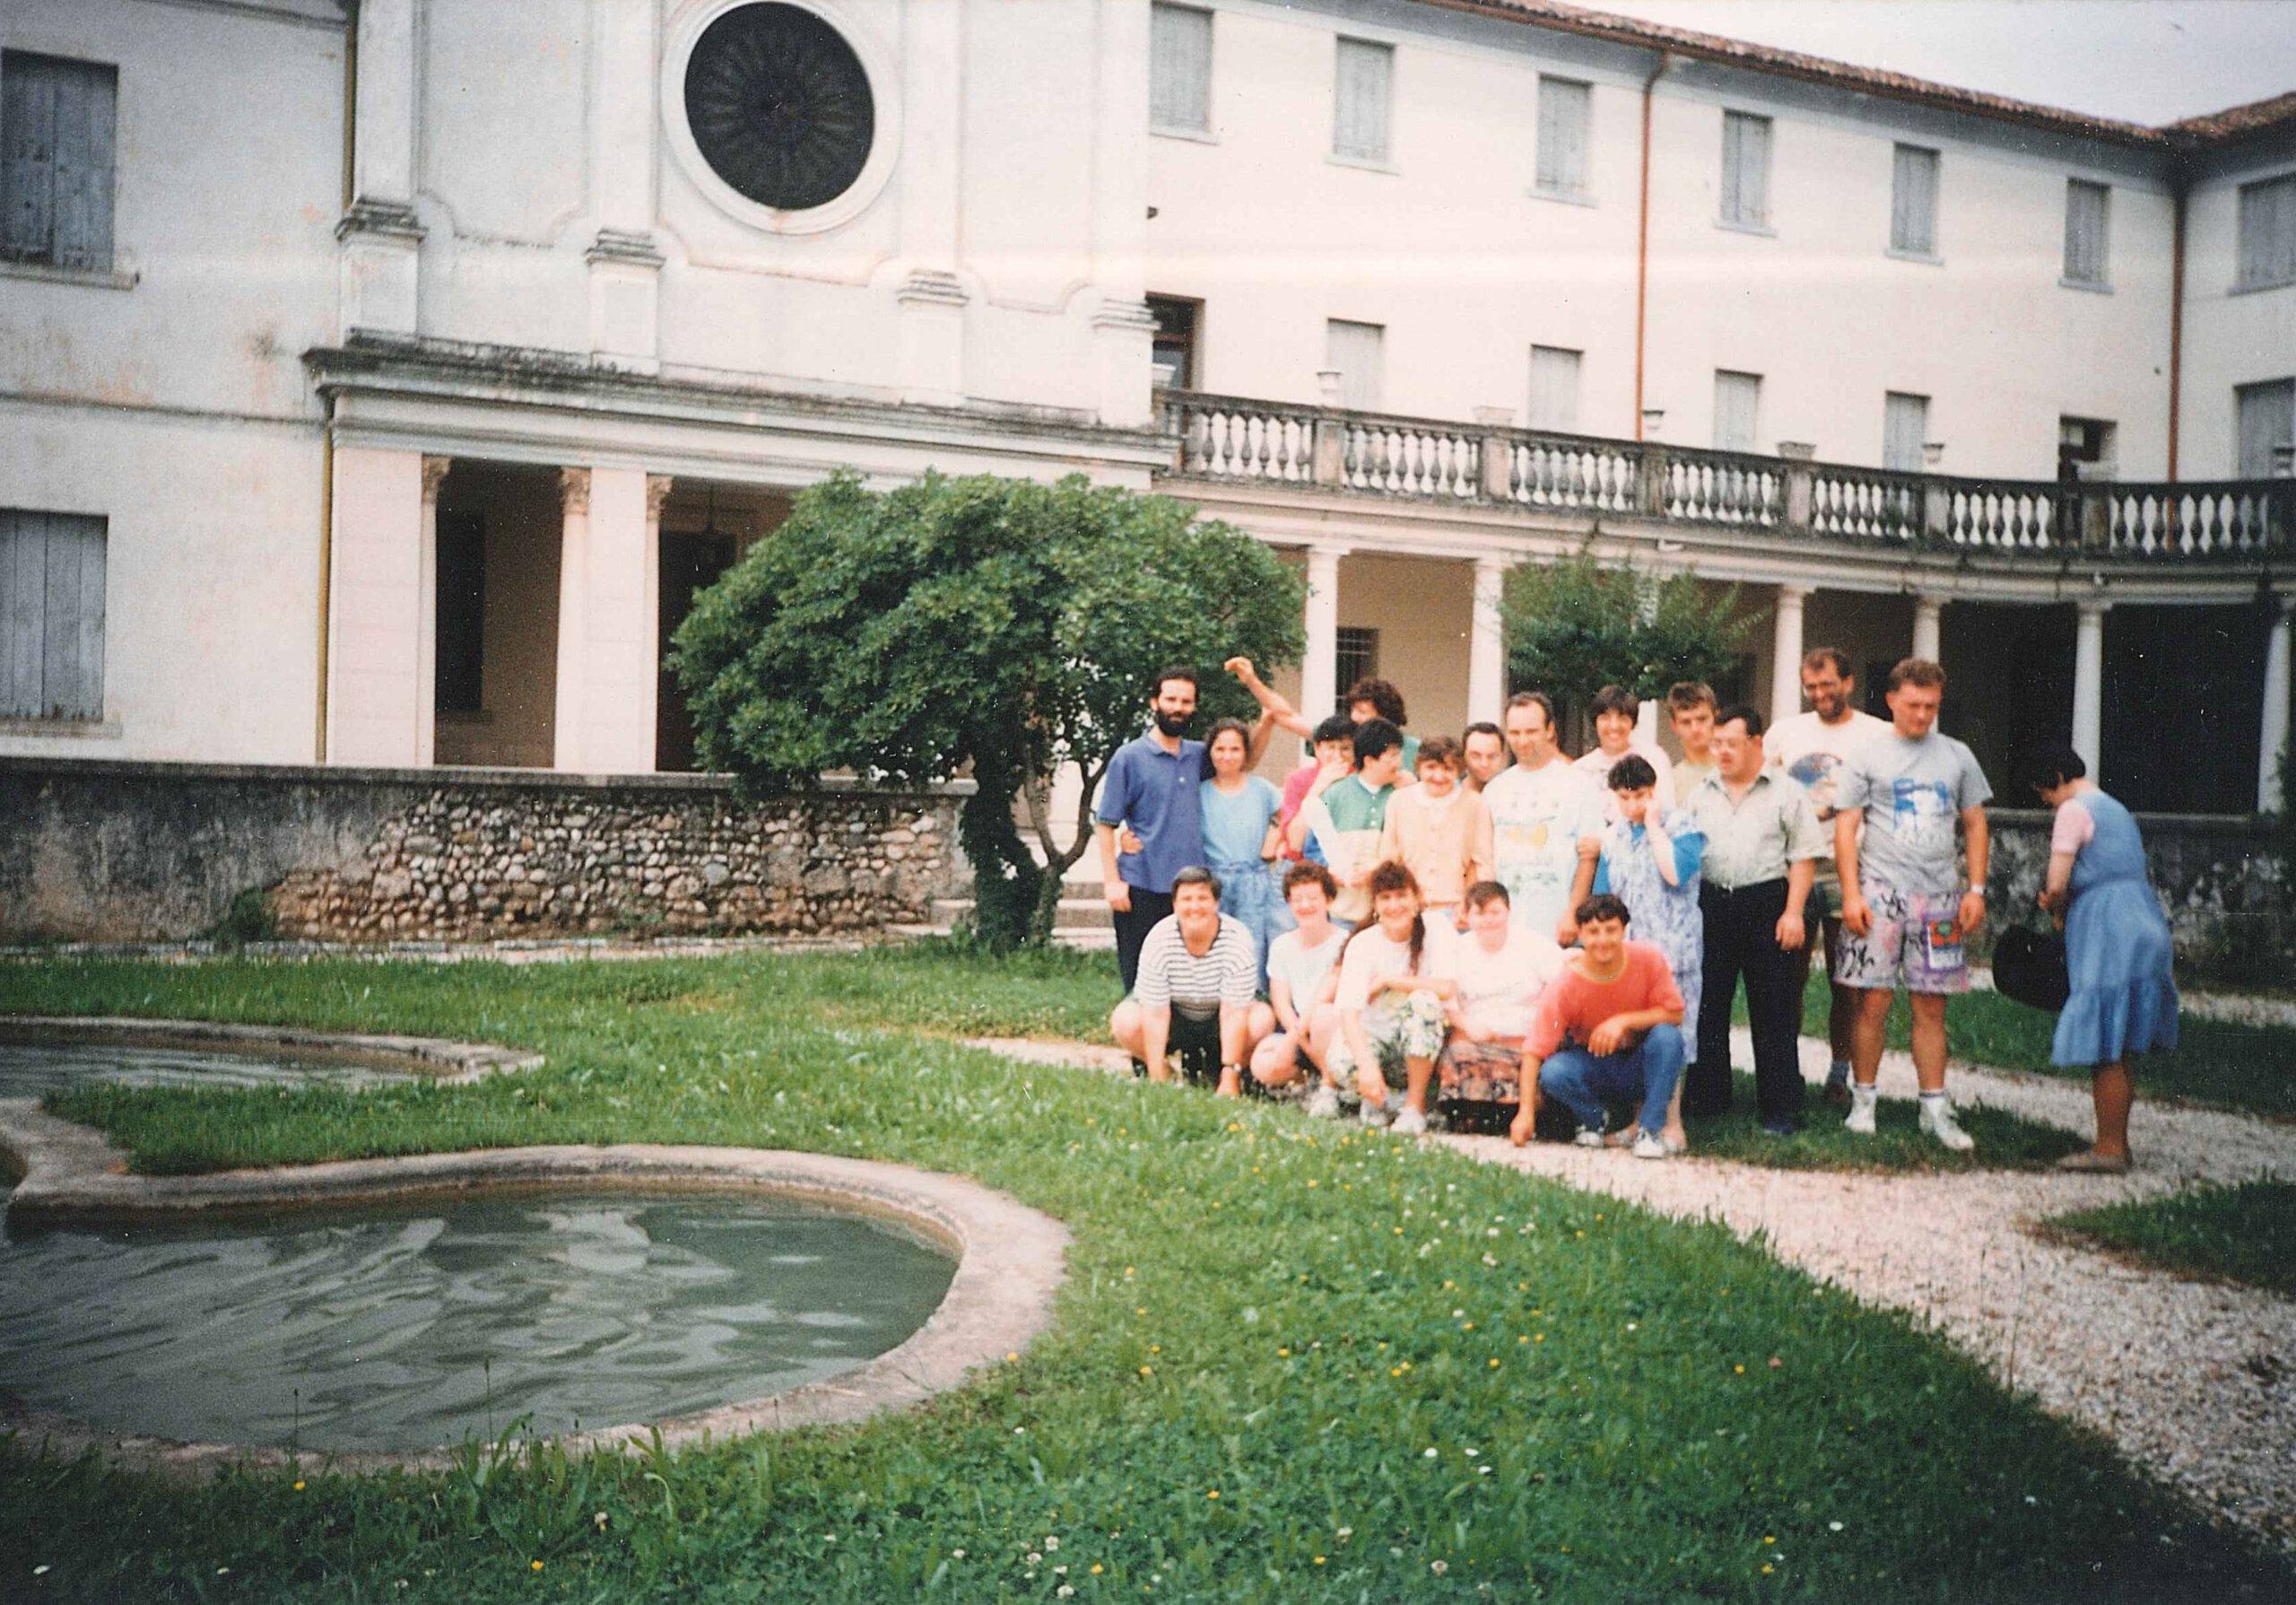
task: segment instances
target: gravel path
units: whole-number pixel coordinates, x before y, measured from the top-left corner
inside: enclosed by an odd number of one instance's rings
[[[1782,1171],[1717,1161],[1639,1162],[1627,1154],[1541,1143],[1518,1150],[1499,1137],[1434,1137],[1465,1156],[1624,1198],[1676,1217],[1716,1219],[1812,1275],[1931,1326],[2050,1410],[2108,1434],[2140,1466],[2280,1546],[2296,1549],[2296,1302],[2247,1288],[2185,1280],[2031,1235],[2031,1224],[2070,1210],[2172,1191],[2196,1183],[2296,1177],[2296,1128],[2228,1113],[2138,1104],[2131,1133],[2140,1168],[2124,1178],[1998,1171],[1960,1175],[1874,1175]],[[1948,1080],[1956,1098],[2087,1133],[2092,1117],[2086,1084],[1955,1066]],[[1124,1070],[1121,1053],[1084,1044],[987,1040],[977,1044],[1026,1060]],[[1909,1057],[1892,1052],[1882,1067],[1883,1095],[1910,1099],[1916,1089]],[[1805,1076],[1822,1083],[1830,1054],[1822,1040],[1802,1040]],[[1734,1057],[1751,1062],[1750,1042],[1739,1031]]]

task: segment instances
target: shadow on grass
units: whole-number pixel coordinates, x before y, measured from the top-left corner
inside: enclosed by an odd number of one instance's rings
[[[2138,1264],[2187,1277],[2231,1281],[2287,1296],[2296,1296],[2296,1182],[2260,1180],[2230,1187],[2204,1187],[2165,1197],[2066,1214],[2044,1222],[2037,1231],[2047,1238],[2109,1249]],[[2278,1374],[2265,1378],[2271,1383],[2296,1371],[2296,1364],[2274,1360]]]
[[[1917,1102],[1884,1096],[1878,1104],[1876,1134],[1865,1138],[1846,1131],[1843,1109],[1825,1103],[1813,1087],[1805,1101],[1802,1131],[1789,1138],[1772,1137],[1760,1129],[1752,1076],[1743,1072],[1735,1075],[1733,1108],[1727,1114],[1687,1121],[1693,1159],[1716,1159],[1779,1169],[1883,1173],[1955,1173],[2002,1170],[2039,1171],[2089,1144],[2071,1131],[1980,1105],[1959,1104],[1956,1119],[1977,1144],[1971,1152],[1953,1153],[1918,1130]]]

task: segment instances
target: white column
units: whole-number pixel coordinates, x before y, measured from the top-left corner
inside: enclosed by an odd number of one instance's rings
[[[1811,589],[1782,584],[1778,589],[1774,619],[1773,670],[1769,720],[1774,723],[1800,711],[1800,671],[1804,648],[1804,606]]]
[[[587,571],[591,471],[584,467],[562,467],[559,473],[561,504],[561,544],[555,690],[552,768],[562,771],[580,771],[585,764],[580,745],[584,728],[584,706],[588,680],[587,625]]]
[[[648,476],[639,467],[594,467],[590,472],[583,648],[587,673],[579,715],[582,726],[576,747],[583,770],[600,774],[648,773],[654,770],[657,685],[657,618],[646,606],[657,586],[647,582],[654,545],[648,536]]]
[[[2083,760],[2092,779],[2100,781],[2101,718],[2101,687],[2104,650],[2104,618],[2111,604],[2099,598],[2081,600],[2077,606],[2076,642],[2071,745]]]
[[[1312,726],[1332,713],[1339,690],[1336,682],[1339,562],[1348,548],[1318,544],[1308,548],[1308,578],[1309,592],[1305,609],[1306,652],[1302,667],[1301,713]]]
[[[363,0],[358,8],[355,126],[352,130],[352,201],[335,231],[342,248],[339,262],[339,320],[343,336],[362,331],[408,336],[416,333],[418,249],[423,233],[413,208],[416,160],[415,0]]]
[[[2290,735],[2291,663],[2291,607],[2296,605],[2296,598],[2284,595],[2277,598],[2278,606],[2269,637],[2266,659],[2257,796],[2258,812],[2279,813],[2284,801],[2280,763]]]
[[[1931,661],[1940,661],[1941,618],[1944,598],[1918,593],[1914,600],[1911,656]]]
[[[344,447],[334,454],[327,713],[329,762],[336,764],[400,767],[430,762],[418,742],[423,683],[421,622],[425,615],[422,528],[428,520],[425,460],[419,453]]]
[[[649,374],[658,370],[658,275],[664,261],[653,240],[657,61],[656,6],[625,0],[593,0],[591,13],[596,45],[591,86],[590,152],[598,230],[586,257],[589,271],[591,354],[611,366]]]
[[[1144,302],[1148,192],[1148,142],[1139,135],[1148,120],[1150,8],[1126,0],[1098,0],[1095,10],[1097,62],[1092,136],[1093,278],[1101,300],[1091,326],[1100,421],[1111,427],[1141,428],[1152,422],[1151,362],[1153,324]]]
[[[903,72],[906,92],[900,216],[901,251],[909,268],[896,289],[896,360],[900,397],[906,403],[949,406],[962,406],[966,394],[964,341],[968,293],[958,273],[961,229],[960,145],[952,132],[963,123],[965,6],[958,0],[904,6],[901,15]]]
[[[453,462],[448,457],[425,456],[422,463],[422,493],[418,555],[415,762],[422,766],[435,763],[437,632],[438,615],[437,504],[441,484]]]
[[[1504,697],[1504,643],[1500,606],[1508,562],[1493,555],[1475,559],[1469,664],[1467,722],[1499,721]]]

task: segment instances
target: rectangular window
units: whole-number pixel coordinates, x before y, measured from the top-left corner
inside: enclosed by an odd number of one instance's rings
[[[1382,406],[1384,326],[1334,319],[1327,321],[1326,367],[1340,372],[1340,405],[1348,410],[1378,411]]]
[[[1393,50],[1388,45],[1343,38],[1338,39],[1333,154],[1352,160],[1383,162],[1387,160],[1389,146],[1389,105]]]
[[[1213,17],[1209,12],[1161,3],[1152,4],[1151,127],[1157,130],[1196,134],[1208,133]]]
[[[2237,288],[2254,288],[2296,282],[2296,173],[2240,187],[2239,198]]]
[[[1768,205],[1770,164],[1772,124],[1769,118],[1737,112],[1724,113],[1720,196],[1720,221],[1747,228],[1768,228],[1770,222]]]
[[[1538,81],[1535,188],[1542,193],[1572,198],[1585,198],[1588,190],[1587,161],[1591,112],[1591,86],[1587,83],[1542,75]]]
[[[0,718],[91,720],[103,718],[104,624],[106,611],[106,520],[101,518],[0,509]]]
[[[1939,152],[1932,149],[1898,144],[1894,148],[1891,250],[1919,257],[1937,256],[1937,207],[1939,186]]]
[[[2239,441],[2238,477],[2248,479],[2272,477],[2275,469],[2275,449],[2296,445],[2296,379],[2236,387]]]
[[[113,196],[117,67],[8,50],[0,54],[0,258],[109,272],[113,261]]]
[[[485,613],[485,526],[483,513],[441,510],[438,515],[436,559],[437,607],[435,642],[434,710],[442,713],[475,713],[483,711],[483,630]]]
[[[1531,352],[1529,426],[1535,429],[1574,433],[1578,429],[1582,353],[1577,350],[1534,345]]]
[[[2063,277],[2068,283],[2101,287],[2108,283],[2108,257],[2109,188],[2106,185],[2072,179],[2067,184],[2064,250]]]
[[[2117,428],[2113,421],[2060,415],[2057,477],[2063,481],[2109,477],[2109,465],[2115,461]]]
[[[1883,467],[1896,471],[1918,472],[1924,467],[1924,443],[1927,437],[1929,398],[1925,396],[1892,392],[1886,394]]]
[[[1744,453],[1754,452],[1757,447],[1761,376],[1753,374],[1717,370],[1715,374],[1713,443],[1716,449]]]
[[[1361,679],[1377,676],[1378,670],[1378,631],[1374,628],[1339,627],[1335,632],[1335,700],[1333,713],[1344,714],[1349,711],[1345,693]]]
[[[1152,382],[1155,388],[1193,389],[1200,385],[1196,352],[1202,305],[1201,301],[1152,295],[1145,300],[1155,322],[1152,356]]]

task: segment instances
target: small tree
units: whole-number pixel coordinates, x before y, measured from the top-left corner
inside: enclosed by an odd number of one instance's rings
[[[911,784],[948,779],[969,766],[978,789],[961,812],[961,841],[975,868],[977,933],[994,946],[1048,941],[1064,876],[1092,840],[1088,816],[1062,843],[1048,811],[1049,782],[1066,766],[1091,797],[1118,748],[1141,732],[1156,670],[1184,664],[1202,676],[1205,716],[1256,711],[1248,696],[1217,667],[1234,653],[1283,664],[1301,652],[1304,582],[1261,543],[1170,499],[1091,485],[1080,475],[1050,485],[986,476],[953,480],[937,475],[882,494],[844,473],[799,495],[786,523],[700,596],[676,636],[671,659],[694,713],[699,757],[761,791],[806,790],[824,770],[848,768]],[[1014,824],[1015,798],[1022,800],[1043,866]]]
[[[1702,595],[1692,574],[1683,571],[1661,580],[1625,564],[1606,568],[1588,551],[1545,565],[1521,564],[1508,574],[1500,607],[1509,667],[1515,679],[1582,708],[1602,686],[1615,684],[1644,700],[1660,696],[1676,681],[1720,679],[1733,667],[1738,642],[1757,618],[1738,616],[1738,590],[1735,585],[1714,598]]]

